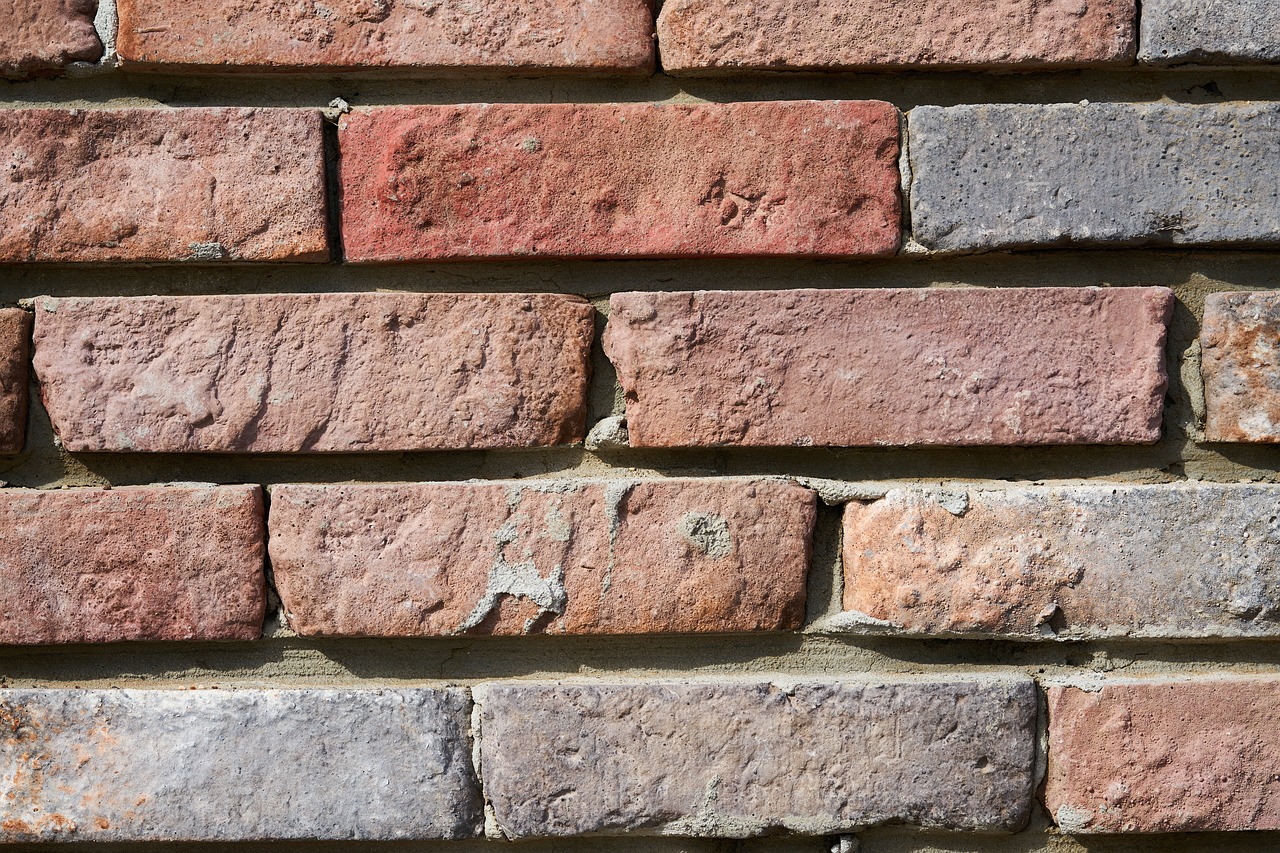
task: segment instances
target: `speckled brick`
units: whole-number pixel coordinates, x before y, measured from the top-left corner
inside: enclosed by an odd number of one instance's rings
[[[263,296],[42,298],[36,304],[34,365],[47,411],[66,449],[73,451],[230,452],[391,451],[525,447],[569,443],[583,438],[594,310],[575,296],[504,294],[331,293]]]
[[[817,256],[882,255],[896,251],[900,236],[898,156],[899,114],[890,104],[866,101],[799,101],[716,104],[513,104],[397,107],[354,111],[341,121],[344,244],[348,260],[366,262],[429,259],[560,257],[582,258],[794,255]]]
[[[932,250],[975,251],[1043,246],[1088,245],[1235,244],[1280,245],[1280,157],[1280,106],[1264,103],[1201,105],[1100,103],[1032,105],[1006,104],[915,108],[909,115],[912,166],[911,219],[916,240]]]
[[[32,319],[29,313],[20,309],[2,309],[0,313],[0,453],[19,453],[24,447],[29,398],[30,348]]]
[[[261,636],[265,609],[264,516],[261,490],[253,486],[40,490],[0,489],[0,644],[100,643],[133,640],[255,640]]]
[[[0,263],[104,261],[328,261],[322,116],[315,110],[285,109],[200,108],[196,109],[0,110],[0,208],[6,215],[0,234]]]
[[[1280,443],[1280,292],[1212,293],[1206,297],[1201,335],[1202,365],[1206,410],[1205,439],[1212,442]]]
[[[800,683],[785,686],[754,682],[591,685],[496,684],[476,688],[482,730],[482,779],[499,828],[510,838],[632,833],[741,838],[783,830],[816,836],[892,822],[935,828],[1010,831],[1023,827],[1031,808],[1037,711],[1035,684],[1020,678],[948,681]]]
[[[1280,6],[1272,0],[1216,0],[1144,0],[1142,5],[1141,46],[1140,56],[1143,61],[1154,63],[1259,64],[1280,62]]]
[[[184,842],[189,841],[458,839],[479,835],[482,805],[470,759],[469,699],[464,689],[381,689],[373,690],[306,689],[302,690],[0,690],[0,819],[0,842]]]
[[[604,344],[625,394],[630,443],[638,447],[716,446],[1013,445],[1155,442],[1159,437],[1166,384],[1164,342],[1174,297],[1164,288],[1093,289],[1089,288],[979,289],[974,288],[614,294]]]
[[[760,0],[751,4],[726,0],[666,0],[657,25],[664,71],[678,73],[741,70],[806,70],[889,69],[909,67],[1071,67],[1132,62],[1135,50],[1135,3],[1131,0],[998,0],[976,3],[971,0]]]
[[[274,576],[290,625],[305,636],[439,636],[456,634],[726,632],[798,629],[803,619],[811,535],[816,511],[815,493],[780,480],[674,480],[654,481],[527,481],[401,485],[286,485],[272,489],[270,550]]]
[[[6,0],[0,7],[0,33],[4,33],[0,45],[0,77],[20,78],[56,74],[73,61],[96,61],[101,57],[103,49],[93,25],[96,3],[91,0]]]

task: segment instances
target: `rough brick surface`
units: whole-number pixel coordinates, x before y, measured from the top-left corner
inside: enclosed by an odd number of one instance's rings
[[[32,318],[28,312],[20,309],[2,309],[0,313],[0,453],[17,453],[23,449],[28,411],[30,346]]]
[[[1273,486],[1156,485],[1144,486],[1103,485],[943,491],[893,490],[881,501],[847,506],[844,527],[844,607],[912,633],[971,633],[1071,639],[1109,637],[1251,637],[1280,635],[1280,594],[1276,594],[1280,558],[1280,488]]]
[[[944,66],[1016,66],[1020,67],[1075,66],[1132,61],[1135,47],[1134,0],[1102,0],[1085,4],[1075,0],[1002,0],[980,3],[963,0],[771,0],[747,4],[723,0],[668,0],[663,6],[658,28],[664,71],[680,73],[708,69],[820,69],[824,70]]]
[[[58,491],[0,490],[0,644],[94,643],[133,640],[253,640],[261,637],[265,607],[263,502],[257,486],[146,487]]]
[[[357,69],[385,68],[560,69],[646,73],[653,69],[652,13],[648,0],[520,0],[434,0],[427,2],[372,0],[343,0],[320,14],[316,4],[279,0],[214,0],[196,5],[169,0],[117,0],[121,21],[118,49],[125,63],[164,66]]]
[[[1276,185],[1280,177],[1280,106],[1269,104],[1184,105],[1103,103],[1086,105],[973,105],[917,108],[909,114],[912,166],[911,216],[916,240],[929,248],[943,250],[985,250],[1053,244],[1280,244],[1280,205],[1276,205]]]
[[[602,685],[487,685],[477,691],[482,723],[482,778],[499,827],[512,838],[642,832],[714,837],[749,837],[783,827],[809,835],[822,835],[890,821],[957,829],[1017,830],[1030,812],[1037,699],[1030,680],[945,682],[799,684],[785,688],[765,683]]]
[[[457,634],[719,632],[795,629],[802,625],[811,533],[817,507],[814,493],[780,481],[671,480],[645,482],[521,481],[481,484],[279,486],[273,489],[270,546],[274,575],[291,627],[308,636],[433,636]]]
[[[587,302],[560,295],[364,293],[197,297],[90,298],[40,299],[36,308],[34,364],[46,409],[65,446],[71,451],[242,452],[349,451],[521,447],[571,442],[582,439],[594,311]]]
[[[55,73],[74,61],[95,61],[102,56],[102,46],[93,25],[96,3],[91,0],[6,0],[0,7],[0,77],[22,77]]]
[[[632,104],[519,104],[403,107],[356,111],[341,121],[344,242],[349,261],[541,256],[568,257],[742,255],[877,255],[895,252],[900,234],[898,183],[898,113],[886,103],[833,101],[674,105]]]
[[[1027,289],[808,290],[773,292],[624,293],[614,295],[604,344],[625,393],[630,442],[633,446],[784,445],[1009,445],[1154,442],[1159,438],[1166,380],[1163,347],[1173,297],[1165,288],[1041,288]]]
[[[1206,411],[1205,438],[1213,442],[1280,442],[1280,293],[1216,293],[1206,297],[1201,337]]]
[[[1280,682],[1273,678],[1231,678],[1182,681],[1110,684],[1087,691],[1074,687],[1054,687],[1049,691],[1049,760],[1045,800],[1049,811],[1065,832],[1078,833],[1280,830]]]
[[[1210,3],[1205,0],[1144,0],[1142,7],[1141,46],[1140,56],[1143,61],[1158,63],[1177,63],[1194,62],[1212,64],[1266,63],[1280,62],[1280,6],[1272,0],[1219,0]]]
[[[0,232],[0,262],[57,261],[327,261],[326,202],[321,115],[309,109],[31,110],[0,110],[0,210],[4,210],[5,226]]]
[[[0,690],[0,841],[235,841],[265,839],[453,839],[476,836],[481,824],[481,804],[470,759],[468,697],[462,689],[296,690]]]

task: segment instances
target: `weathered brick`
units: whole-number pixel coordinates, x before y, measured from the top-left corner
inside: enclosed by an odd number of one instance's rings
[[[654,480],[650,481],[527,481],[401,485],[276,486],[272,491],[270,550],[274,575],[290,625],[306,636],[436,636],[457,634],[719,632],[798,629],[803,621],[808,560],[817,500],[812,492],[778,480]]]
[[[785,445],[1011,445],[1154,442],[1159,438],[1166,379],[1163,347],[1173,299],[1167,288],[1032,288],[1024,289],[803,290],[772,292],[615,293],[604,343],[625,394],[630,440],[633,446]]]
[[[746,255],[880,255],[895,252],[901,235],[898,184],[898,113],[887,103],[834,101],[713,104],[516,104],[402,107],[355,111],[341,120],[344,244],[349,261],[545,256],[572,257]]]
[[[27,414],[28,414],[30,346],[32,318],[28,312],[20,309],[0,309],[0,453],[18,453],[24,448]]]
[[[0,76],[18,78],[56,73],[72,61],[96,61],[101,57],[103,48],[93,25],[93,18],[97,3],[92,0],[6,0],[0,7],[0,33],[4,33],[0,45]]]
[[[375,0],[339,3],[322,15],[318,6],[285,0],[214,0],[196,5],[170,0],[117,0],[120,17],[118,51],[127,66],[179,66],[226,70],[241,67],[276,70],[305,69],[364,70],[382,68],[527,70],[542,69],[650,73],[654,65],[653,18],[649,0],[520,0],[497,0],[391,3]]]
[[[770,0],[746,4],[723,0],[667,0],[658,19],[658,33],[664,71],[679,73],[726,69],[785,70],[825,70],[949,66],[969,67],[1014,66],[1021,68],[1131,63],[1135,52],[1135,3],[1131,0],[1102,0],[1086,4],[1073,0],[1001,0],[979,3],[963,0]]]
[[[1023,679],[975,681],[810,684],[726,683],[611,685],[485,685],[477,689],[482,735],[481,777],[500,829],[511,838],[640,832],[709,837],[748,837],[783,828],[808,835],[823,835],[891,821],[953,829],[1016,830],[1026,822],[1031,804],[1037,700],[1033,682]]]
[[[322,117],[309,109],[217,109],[0,110],[0,209],[6,212],[0,232],[0,263],[39,261],[322,261],[328,259]]]
[[[1269,104],[1180,105],[1103,103],[1035,105],[972,105],[917,108],[910,113],[911,215],[916,241],[936,250],[985,250],[1055,244],[1280,244],[1280,205],[1276,205],[1276,185],[1280,177],[1280,159],[1274,155],[1280,136],[1280,106]]]
[[[1206,2],[1202,0],[1143,0],[1140,57],[1144,62],[1227,64],[1280,62],[1280,40],[1275,37],[1280,28],[1280,6],[1272,0],[1229,0],[1225,2]]]
[[[1045,800],[1049,811],[1064,831],[1072,833],[1154,832],[1280,830],[1280,681],[1267,677],[1109,683],[1100,688],[1054,687],[1049,689],[1049,756]]]
[[[90,643],[135,640],[255,640],[261,636],[265,609],[264,532],[262,493],[257,486],[177,486],[53,491],[10,489],[0,490],[0,644]]]
[[[384,689],[374,690],[0,690],[0,841],[173,841],[455,839],[477,836],[482,823],[480,798],[470,759],[469,700],[464,690]]]
[[[1066,639],[1117,637],[1280,637],[1280,524],[1280,488],[1271,485],[1195,485],[1141,486],[1105,485],[1012,488],[996,490],[891,490],[883,500],[847,505],[844,526],[844,605],[855,625],[869,617],[908,633],[1009,635]]]
[[[364,451],[521,447],[573,442],[582,439],[594,311],[585,301],[560,295],[359,293],[246,296],[39,299],[36,308],[34,364],[46,408],[65,447],[72,451],[243,452]]]
[[[1205,436],[1208,441],[1280,443],[1280,293],[1212,293],[1206,298],[1201,336],[1202,364],[1206,410]]]

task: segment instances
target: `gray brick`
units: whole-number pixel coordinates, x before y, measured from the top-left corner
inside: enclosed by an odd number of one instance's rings
[[[1280,62],[1280,5],[1272,0],[1144,0],[1142,7],[1140,60],[1153,63],[1247,64]]]

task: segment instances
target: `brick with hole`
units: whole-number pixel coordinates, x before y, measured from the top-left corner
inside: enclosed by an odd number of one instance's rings
[[[35,76],[53,76],[64,70],[72,62],[94,62],[102,56],[103,48],[93,23],[97,3],[92,0],[5,0],[0,9],[0,76],[19,79]]]
[[[1280,6],[1271,0],[1231,0],[1227,2],[1205,2],[1201,0],[1142,0],[1141,55],[1142,61],[1158,64],[1260,65],[1280,62],[1280,40],[1275,36],[1280,29]]]

